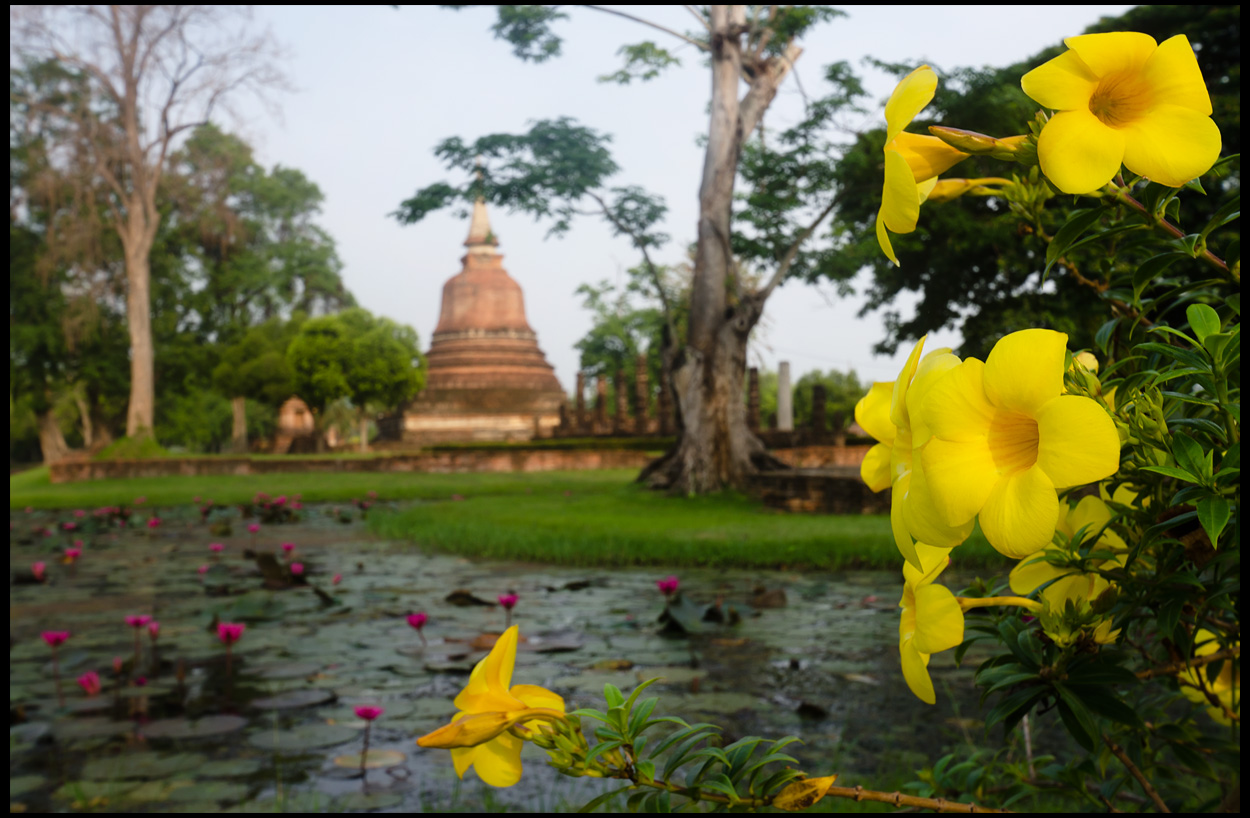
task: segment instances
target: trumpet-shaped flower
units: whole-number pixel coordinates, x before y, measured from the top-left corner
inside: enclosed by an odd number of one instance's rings
[[[519,630],[513,625],[500,637],[488,656],[476,665],[465,688],[453,701],[458,710],[450,724],[418,739],[419,746],[450,749],[455,770],[461,779],[468,768],[473,766],[484,783],[498,787],[511,786],[519,781],[522,769],[520,756],[523,740],[508,730],[518,724],[533,729],[539,722],[563,718],[565,709],[562,697],[543,688],[532,685],[509,685],[515,661]]]
[[[904,678],[912,692],[925,703],[935,704],[936,696],[927,668],[931,654],[955,647],[963,641],[964,617],[957,598],[945,586],[932,584],[949,563],[949,549],[917,543],[915,547],[921,568],[905,563],[903,570],[905,585],[900,605],[902,612],[899,629],[899,647]]]
[[[960,526],[949,526],[935,507],[924,476],[919,455],[931,437],[920,407],[928,388],[941,374],[959,364],[959,359],[947,349],[937,349],[921,358],[924,342],[923,337],[913,350],[898,379],[892,383],[876,383],[857,405],[855,411],[856,421],[872,436],[881,442],[872,448],[861,463],[861,478],[875,492],[891,487],[891,526],[896,544],[905,559],[915,567],[920,566],[913,546],[916,540],[943,547],[952,547],[964,541],[971,532],[971,520]]]
[[[1016,594],[1027,595],[1050,582],[1041,592],[1041,597],[1053,610],[1062,610],[1069,601],[1078,604],[1094,600],[1111,586],[1110,582],[1098,574],[1087,574],[1052,564],[1047,560],[1048,556],[1069,553],[1067,549],[1052,544],[1045,547],[1042,552],[1021,562],[1010,572],[1009,583]],[[1056,529],[1070,539],[1083,530],[1081,543],[1072,542],[1072,547],[1083,544],[1098,536],[1097,546],[1110,549],[1127,550],[1125,543],[1113,530],[1103,528],[1112,518],[1112,512],[1100,498],[1088,496],[1081,499],[1075,508],[1070,508],[1067,503],[1061,503]],[[1107,568],[1119,564],[1120,560],[1112,559],[1103,563]]]
[[[1066,38],[1067,52],[1024,75],[1021,86],[1032,99],[1058,113],[1046,123],[1038,140],[1038,156],[1042,172],[1064,193],[1091,193],[1111,181],[1123,163],[1130,171],[1175,188],[1208,171],[1220,154],[1221,134],[1211,118],[1212,104],[1191,45],[1184,35],[1175,36],[1160,44],[1144,33],[1114,32]]]
[[[899,264],[889,238],[889,233],[909,233],[915,230],[921,206],[936,183],[937,176],[969,155],[933,136],[905,133],[904,128],[932,101],[937,85],[937,74],[926,65],[913,71],[898,84],[885,107],[887,131],[884,155],[885,178],[881,204],[876,221],[876,233],[881,248],[892,262]]]
[[[1051,541],[1060,508],[1056,490],[1099,480],[1113,474],[1119,466],[1119,439],[1113,422],[1103,407],[1090,398],[1062,394],[1066,335],[1051,330],[1031,329],[1006,335],[994,347],[985,363],[971,357],[947,372],[928,389],[922,411],[933,436],[923,453],[923,470],[937,508],[950,526],[964,525],[979,515],[982,530],[990,543],[1003,554],[1018,559],[1035,553]]]

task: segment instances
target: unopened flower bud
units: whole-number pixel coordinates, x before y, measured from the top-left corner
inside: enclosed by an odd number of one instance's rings
[[[1014,160],[1028,138],[1027,134],[1002,138],[996,138],[976,132],[962,129],[939,126],[930,126],[929,132],[947,144],[966,153],[977,155],[984,155],[1003,160]]]

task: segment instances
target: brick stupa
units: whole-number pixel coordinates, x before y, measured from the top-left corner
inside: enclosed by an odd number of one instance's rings
[[[526,440],[548,435],[559,422],[559,408],[567,398],[537,342],[537,336],[526,320],[523,293],[518,283],[504,270],[483,199],[474,205],[462,270],[444,284],[439,322],[432,336],[425,389],[404,414],[404,440],[422,444],[461,441]]]

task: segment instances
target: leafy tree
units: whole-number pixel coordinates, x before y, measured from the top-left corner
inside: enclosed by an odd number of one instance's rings
[[[319,447],[322,417],[329,406],[337,400],[351,398],[361,427],[361,450],[367,450],[367,408],[370,403],[389,409],[398,407],[415,395],[424,382],[417,336],[414,330],[356,308],[339,314],[309,319],[303,324],[287,350],[287,357],[293,373],[295,390],[312,407],[318,426]]]
[[[216,106],[237,91],[264,89],[282,80],[267,62],[271,49],[268,36],[223,30],[234,10],[211,6],[28,6],[14,12],[13,43],[17,54],[41,59],[54,58],[79,74],[90,87],[89,95],[65,101],[74,104],[45,106],[93,159],[75,180],[86,190],[105,190],[109,225],[122,246],[126,279],[125,299],[130,340],[130,394],[126,427],[127,436],[151,435],[155,423],[155,376],[151,313],[151,254],[162,219],[157,194],[176,141],[186,132],[207,120]],[[97,98],[107,102],[109,116],[101,118],[98,106],[83,103]]]
[[[749,431],[742,401],[747,342],[770,294],[783,280],[813,266],[801,248],[833,210],[831,190],[798,178],[774,178],[773,199],[780,202],[783,183],[799,201],[778,210],[771,223],[733,217],[737,178],[765,164],[745,161],[747,144],[802,50],[798,41],[814,24],[837,16],[829,6],[711,6],[693,10],[702,29],[688,35],[625,13],[608,10],[696,47],[710,58],[712,91],[687,329],[679,342],[672,305],[664,302],[680,435],[674,449],[642,473],[649,485],[682,493],[700,493],[743,484],[760,465],[772,462],[760,441]],[[553,233],[568,229],[571,218],[589,203],[619,234],[629,236],[642,255],[645,269],[655,274],[649,251],[665,241],[654,229],[664,205],[638,188],[605,186],[616,167],[606,149],[608,138],[563,119],[536,124],[527,135],[492,134],[467,145],[457,138],[444,141],[435,152],[451,167],[467,172],[478,155],[487,160],[479,179],[462,185],[440,182],[419,190],[396,214],[402,222],[414,222],[436,208],[482,196],[496,203],[553,219]],[[529,7],[501,6],[494,34],[512,43],[520,59],[543,60],[559,53],[560,40],[551,27],[562,15]],[[649,41],[624,48],[625,68],[604,78],[614,83],[647,78],[678,60],[665,49]],[[796,160],[812,163],[814,155],[798,133],[788,149]],[[841,67],[830,76],[845,85],[841,92],[847,104],[857,90],[849,73]],[[746,250],[739,231],[756,239],[750,258],[734,256]],[[842,107],[830,99],[822,110],[830,117]]]
[[[825,430],[842,431],[853,421],[855,404],[868,392],[867,387],[861,384],[854,370],[847,372],[814,370],[799,377],[794,388],[793,403],[796,427],[810,427],[813,421],[813,392],[816,385],[824,385],[826,392],[826,407]],[[840,416],[841,425],[835,425]]]
[[[286,354],[289,346],[304,319],[301,312],[288,322],[272,319],[250,330],[236,343],[228,346],[223,350],[220,363],[213,371],[213,384],[218,391],[230,399],[232,416],[231,449],[236,452],[246,452],[248,447],[248,423],[247,402],[252,401],[273,411],[295,392],[293,373]]]

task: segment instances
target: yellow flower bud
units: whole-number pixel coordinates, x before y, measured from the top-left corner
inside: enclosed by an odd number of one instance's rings
[[[793,782],[785,787],[772,801],[772,806],[785,811],[800,811],[805,810],[813,806],[823,798],[837,778],[837,774],[825,777],[805,779]]]
[[[969,130],[939,126],[930,126],[929,132],[947,144],[965,153],[977,155],[987,155],[997,159],[1012,160],[1029,137],[1025,135],[997,138]]]
[[[416,740],[417,744],[422,747],[448,749],[477,746],[497,737],[519,720],[514,713],[502,712],[490,712],[467,715]]]

